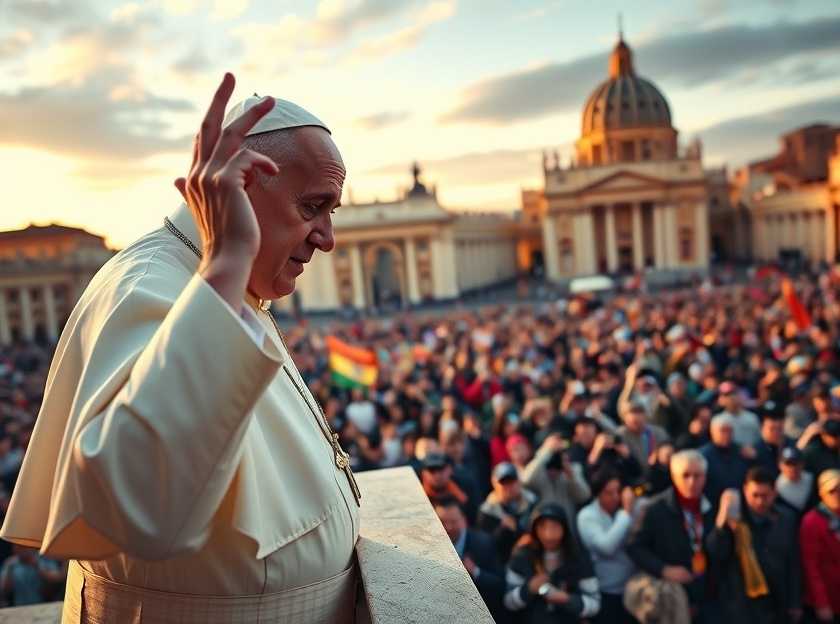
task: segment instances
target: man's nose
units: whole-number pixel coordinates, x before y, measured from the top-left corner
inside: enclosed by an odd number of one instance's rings
[[[310,236],[310,242],[317,248],[324,252],[329,252],[334,248],[335,244],[334,232],[332,222],[328,213],[318,224],[312,232]]]

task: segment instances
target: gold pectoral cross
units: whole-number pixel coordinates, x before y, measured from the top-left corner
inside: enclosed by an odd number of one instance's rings
[[[358,505],[360,505],[361,493],[350,465],[350,455],[340,447],[338,434],[332,432],[333,444],[333,448],[335,456],[335,463],[337,468],[344,471],[351,489]]]

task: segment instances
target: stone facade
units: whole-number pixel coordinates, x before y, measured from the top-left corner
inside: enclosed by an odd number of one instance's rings
[[[0,344],[7,344],[18,339],[50,341],[55,340],[82,292],[95,273],[115,253],[106,246],[103,238],[79,229],[52,224],[47,226],[31,225],[25,229],[0,232]]]
[[[549,279],[557,281],[583,275],[602,273],[632,273],[647,270],[705,272],[709,262],[709,203],[708,174],[703,168],[701,147],[698,142],[679,154],[676,131],[671,124],[671,114],[666,99],[652,83],[636,74],[631,51],[621,37],[610,57],[608,79],[596,87],[583,108],[581,137],[576,144],[576,159],[564,168],[557,156],[544,158],[544,190],[546,213],[542,221],[545,262]]]
[[[288,311],[387,308],[397,308],[429,301],[454,299],[463,293],[511,279],[517,274],[517,246],[521,228],[510,216],[498,213],[458,213],[447,210],[438,203],[436,192],[427,190],[420,180],[420,169],[414,165],[414,186],[397,201],[345,205],[337,211],[333,221],[337,248],[330,254],[316,253],[303,275],[298,279],[296,293],[278,304],[279,309]]]

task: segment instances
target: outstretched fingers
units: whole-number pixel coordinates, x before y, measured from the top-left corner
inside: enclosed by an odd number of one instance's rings
[[[223,129],[210,159],[210,168],[215,170],[222,167],[241,147],[245,137],[254,125],[274,107],[274,99],[268,96],[257,104],[246,111],[239,117]]]
[[[200,169],[210,158],[218,142],[225,109],[235,86],[235,77],[230,73],[226,73],[215,93],[200,127],[196,142],[196,152],[197,160],[194,164]]]

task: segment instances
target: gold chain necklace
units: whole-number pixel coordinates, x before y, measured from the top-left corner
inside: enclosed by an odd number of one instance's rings
[[[306,395],[287,366],[283,364],[283,370],[315,419],[317,427],[333,450],[335,467],[344,472],[357,503],[360,507],[361,493],[350,466],[350,456],[340,445],[338,434],[333,430],[319,402],[312,397],[320,412],[320,417],[310,403]],[[271,301],[257,298],[258,308],[268,316],[285,350],[291,358],[291,354],[278,324],[270,310]],[[180,240],[201,260],[202,252],[166,216],[163,223],[169,231]]]

